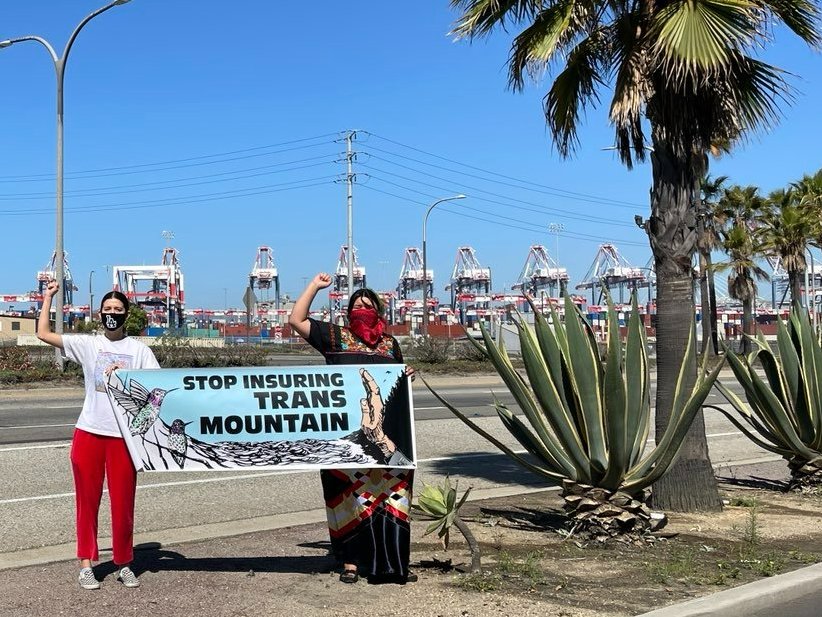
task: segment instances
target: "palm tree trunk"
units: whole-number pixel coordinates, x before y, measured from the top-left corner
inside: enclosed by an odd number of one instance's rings
[[[696,223],[690,197],[694,183],[690,152],[675,153],[669,144],[654,132],[654,150],[652,154],[653,183],[649,237],[655,260],[657,277],[657,385],[655,422],[656,440],[660,441],[670,419],[679,372],[683,360],[687,362],[684,387],[688,391],[692,388],[696,375],[696,350],[692,349],[688,359],[684,357],[693,322],[694,304],[693,279],[691,261],[696,241]],[[700,411],[688,432],[676,463],[653,487],[652,502],[655,507],[675,511],[719,510],[722,506],[709,456],[703,418]]]
[[[708,275],[708,263],[710,251],[706,237],[705,213],[703,209],[701,190],[701,181],[707,171],[706,166],[694,170],[694,176],[698,179],[694,186],[694,207],[698,225],[698,235],[697,246],[699,254],[699,274],[701,311],[701,327],[702,331],[701,352],[704,354],[710,344],[712,344],[711,329]],[[694,160],[695,164],[705,161]],[[716,346],[713,353],[717,353]]]
[[[791,294],[792,306],[802,306],[802,285],[804,281],[802,279],[802,273],[797,270],[789,270],[788,272],[790,293]]]
[[[711,334],[714,353],[718,354],[719,346],[718,348],[717,308],[715,280],[711,255],[709,250],[706,255],[707,271],[707,278],[709,289]]]
[[[755,298],[748,297],[743,302],[742,328],[743,332],[742,343],[742,353],[748,355],[751,351],[751,342],[747,335],[754,335],[755,333],[753,325],[753,306]]]
[[[701,312],[701,323],[702,337],[701,350],[703,354],[713,343],[711,325],[710,302],[707,259],[704,253],[700,252],[699,260],[700,272],[700,290]],[[700,222],[700,233],[704,233],[703,225]],[[716,348],[713,352],[716,353]]]

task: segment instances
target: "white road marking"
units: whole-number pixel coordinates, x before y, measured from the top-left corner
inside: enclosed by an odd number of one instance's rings
[[[59,442],[61,443],[48,444],[44,445],[28,446],[20,446],[5,448],[0,449],[0,453],[4,452],[15,451],[21,451],[42,449],[59,448],[66,448],[70,446],[70,442]]]
[[[69,423],[65,424],[56,424],[34,425],[27,425],[4,427],[0,427],[0,430],[15,430],[26,429],[41,428],[64,427],[70,427],[75,425],[75,423]]]
[[[269,472],[226,476],[227,475],[191,480],[154,483],[138,485],[137,490],[143,490],[154,488],[222,482],[233,480],[249,479],[291,474],[316,473],[316,469],[309,470],[281,470]],[[0,505],[73,497],[75,493],[71,492],[0,500]],[[484,456],[485,454],[477,453],[454,456],[419,459],[417,463],[433,462],[467,457]],[[518,450],[517,453],[525,453],[525,450]],[[109,492],[104,488],[105,493]]]

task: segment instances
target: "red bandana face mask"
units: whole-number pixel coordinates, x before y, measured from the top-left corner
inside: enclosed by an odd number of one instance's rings
[[[384,323],[375,309],[371,308],[358,308],[352,310],[349,315],[349,329],[358,337],[372,347],[381,339],[384,331]]]

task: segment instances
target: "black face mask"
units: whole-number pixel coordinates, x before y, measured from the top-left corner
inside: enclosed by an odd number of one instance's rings
[[[122,327],[125,323],[127,317],[125,313],[101,313],[102,324],[107,331],[114,331]]]

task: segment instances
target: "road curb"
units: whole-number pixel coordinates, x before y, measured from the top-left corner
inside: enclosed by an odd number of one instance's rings
[[[795,571],[750,583],[700,598],[654,610],[636,617],[771,617],[775,615],[781,615],[785,617],[819,617],[822,603],[822,564],[816,564]]]
[[[163,530],[135,533],[133,542],[136,550],[142,545],[156,546],[158,543],[163,546],[167,546],[274,530],[282,528],[321,523],[325,522],[326,516],[324,507],[311,510],[279,514],[260,517]],[[0,571],[58,562],[74,560],[76,544],[72,543],[40,547],[5,553],[0,553]],[[530,487],[524,491],[522,486],[473,490],[469,495],[468,501],[474,502],[489,499],[548,491],[558,491],[559,487]],[[100,537],[101,553],[110,553],[110,537]]]

